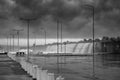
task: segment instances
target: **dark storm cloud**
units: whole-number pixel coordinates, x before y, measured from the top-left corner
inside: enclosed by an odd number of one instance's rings
[[[76,5],[77,4],[72,2],[74,2],[73,0],[65,0],[68,2],[66,2],[63,0],[14,0],[17,6],[15,7],[13,11],[15,13],[13,14],[20,17],[20,16],[24,17],[22,16],[35,17],[39,17],[41,20],[42,18],[40,17],[43,17],[43,18],[47,16],[47,15],[51,15],[53,19],[54,20],[58,19],[67,21],[71,20],[81,14],[79,13],[81,12],[79,4],[80,4],[80,0],[79,1],[77,0],[75,2],[77,1],[78,2],[79,2],[78,6],[74,6],[74,5]],[[70,5],[65,3],[70,2],[74,4],[73,5],[73,6],[70,6]]]
[[[7,1],[5,0],[0,0],[0,18],[3,19],[7,17],[8,17],[8,16],[11,12],[11,8],[9,7],[11,7]]]
[[[47,16],[47,15],[51,15],[54,21],[55,20],[59,18],[61,20],[66,21],[70,21],[74,19],[76,17],[80,15],[81,15],[82,11],[83,11],[80,6],[80,5],[84,3],[85,0],[1,0],[1,3],[4,4],[0,6],[4,6],[8,8],[1,10],[3,11],[4,14],[4,10],[7,10],[8,9],[8,12],[12,12],[11,14],[16,17],[39,17],[41,19]],[[10,7],[10,10],[7,6],[12,3],[14,3],[13,6],[14,4],[14,8],[11,4],[9,7]]]
[[[96,17],[102,18],[100,17],[104,16],[102,15],[108,12],[111,12],[116,9],[116,10],[118,9],[119,11],[120,7],[120,4],[119,6],[120,1],[119,0],[0,0],[1,15],[3,13],[4,15],[4,13],[6,14],[10,13],[14,16],[20,17],[24,16],[35,17],[46,17],[47,15],[51,15],[53,19],[59,18],[61,20],[66,21],[70,21],[79,16],[85,16],[85,17],[89,15],[91,10],[81,8],[81,5],[90,4],[88,5],[93,5],[95,7],[95,11]],[[92,1],[94,1],[95,4],[92,4]],[[115,15],[114,13],[113,16]]]
[[[87,7],[81,7],[84,5],[90,5],[94,6],[95,10],[95,24],[100,26],[101,24],[101,28],[106,28],[110,30],[114,29],[112,28],[114,27],[119,29],[119,25],[120,17],[119,18],[120,10],[120,0],[0,0],[0,17],[6,17],[14,19],[13,21],[17,21],[15,23],[15,25],[19,24],[22,22],[18,19],[21,17],[28,18],[36,18],[34,17],[40,18],[35,22],[33,22],[31,23],[32,29],[36,29],[35,30],[42,25],[42,22],[52,20],[55,25],[56,20],[58,19],[64,23],[64,28],[65,26],[66,31],[71,32],[79,31],[80,29],[86,27],[90,22],[91,24],[92,13],[92,9],[91,9]],[[52,25],[47,28],[53,30],[55,30],[52,28],[56,28]],[[12,23],[8,21],[9,24],[14,25],[14,23]],[[1,23],[1,25],[8,26],[3,24],[5,23]],[[43,26],[45,26],[44,24]]]
[[[95,13],[96,15],[96,19],[98,24],[103,26],[108,29],[112,31],[114,28],[120,29],[119,25],[120,26],[119,20],[120,22],[120,15],[119,17],[120,11],[120,7],[119,3],[120,5],[120,0],[99,0],[98,4],[97,4],[95,9],[96,9]]]
[[[73,22],[75,22],[71,20],[73,20],[77,17],[81,15],[82,15],[82,10],[84,12],[84,10],[80,7],[84,0],[13,0],[15,4],[15,7],[12,8],[12,15],[16,17],[17,18],[24,17],[22,18],[27,18],[27,17],[31,18],[35,18],[35,17],[39,18],[39,19],[38,23],[37,22],[33,23],[35,28],[37,25],[38,24],[41,22],[42,19],[43,21],[46,17],[47,16],[51,16],[52,20],[56,22],[57,18],[58,19],[64,23],[68,26],[67,24],[71,22],[71,21]],[[69,30],[76,29],[81,27],[83,27],[78,25],[73,27],[71,26],[70,26],[65,29]],[[83,23],[79,22],[82,23],[79,25],[84,25],[86,21]],[[75,29],[73,28],[76,27]],[[83,15],[84,16],[86,14]],[[78,22],[77,20],[76,22]],[[87,17],[87,14],[86,15]]]
[[[40,18],[46,16],[48,14],[48,10],[47,6],[44,5],[43,7],[43,2],[42,4],[43,0],[15,0],[15,3],[18,5],[14,8],[13,13],[16,17],[27,17],[31,18],[36,17]]]

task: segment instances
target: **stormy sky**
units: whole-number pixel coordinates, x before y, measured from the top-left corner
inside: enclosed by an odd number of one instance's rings
[[[20,33],[21,38],[26,38],[27,34],[27,25],[26,21],[20,20],[20,18],[31,19],[35,18],[36,20],[31,21],[30,24],[30,37],[32,38],[36,36],[38,38],[43,38],[43,34],[45,34],[39,29],[43,28],[46,30],[47,34],[47,38],[56,38],[57,24],[56,22],[59,21],[59,26],[60,28],[62,22],[63,30],[63,38],[85,38],[92,37],[92,16],[93,18],[92,12],[92,8],[88,6],[85,5],[88,5],[93,6],[95,10],[95,35],[96,37],[109,36],[119,36],[120,32],[120,4],[120,0],[0,0],[0,37],[3,38],[11,33],[13,29],[23,29],[25,30]]]

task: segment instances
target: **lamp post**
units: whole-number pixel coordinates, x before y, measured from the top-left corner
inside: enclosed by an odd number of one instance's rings
[[[45,42],[44,47],[45,45],[45,52],[47,47],[46,44],[47,39],[46,36],[46,29],[44,28],[42,28],[40,29],[44,31],[44,38]],[[46,56],[45,58],[45,65],[46,63]]]
[[[11,50],[11,35],[9,35],[10,43],[10,52]]]
[[[14,45],[15,47],[14,43],[14,39],[15,35],[14,34],[12,35],[13,39],[13,52],[14,50]]]
[[[12,30],[17,32],[18,40],[18,44],[17,42],[18,48],[18,53],[20,48],[19,45],[19,37],[20,31],[23,31],[23,29],[17,30],[18,29],[14,29]]]
[[[8,37],[9,39],[8,35],[6,38],[7,44],[7,53],[9,51],[8,44]]]
[[[59,64],[60,63],[59,58],[60,54],[59,53],[59,48],[61,52],[62,52],[62,24],[62,20],[57,19],[57,61],[58,73],[60,73],[60,69]],[[60,44],[61,47],[59,47],[59,37],[60,38],[61,46]],[[60,26],[59,28],[59,24],[61,24]],[[62,63],[62,59],[61,57],[61,61]],[[61,64],[61,66],[62,66],[62,65]],[[61,48],[61,49],[60,49],[60,48]]]
[[[59,20],[57,20],[57,67],[58,75],[60,73],[59,66]]]
[[[94,39],[95,41],[95,36],[94,23],[94,7],[93,6],[89,6],[91,7],[93,12],[91,13],[93,14],[92,23],[93,26],[92,27],[93,41],[93,77],[95,80],[95,52],[94,47],[95,49],[95,44]]]
[[[65,65],[66,63],[66,52],[67,44],[66,46],[67,42],[64,42],[64,54],[65,52],[64,61]]]
[[[14,42],[15,34],[13,33],[11,34],[10,34],[13,40],[13,44],[12,48],[13,46],[13,52],[14,50],[14,45],[15,47]]]
[[[63,28],[62,21],[61,22],[61,53],[62,51],[62,43],[63,41],[62,42],[63,37],[62,30],[63,32]]]
[[[12,46],[13,47],[13,52],[14,50],[14,38],[15,35],[14,34],[10,34],[10,38],[11,36],[10,42],[11,43],[11,38],[12,40],[13,38],[13,45],[12,44],[9,45],[12,45],[10,46],[12,50]]]
[[[46,43],[47,39],[46,34],[46,29],[42,28],[40,29],[44,31],[44,35],[45,45],[44,43],[45,47],[45,52],[46,50]]]
[[[95,16],[95,11],[94,6],[90,5],[83,5],[92,9],[92,17],[93,15],[92,20],[92,33],[93,37],[92,35],[93,41],[93,51],[92,49],[93,53],[93,80],[95,80],[95,49],[94,51],[95,45],[95,41],[94,43],[95,37],[95,27],[93,26],[95,26],[94,22]]]
[[[30,57],[29,48],[29,30],[30,26],[29,28],[30,24],[30,21],[36,20],[38,18],[21,18],[19,19],[27,22],[27,54],[26,58],[28,59],[25,60],[29,61],[29,55]]]
[[[35,51],[36,47],[36,37],[35,32],[33,32],[35,41],[34,40],[33,47],[33,51]]]

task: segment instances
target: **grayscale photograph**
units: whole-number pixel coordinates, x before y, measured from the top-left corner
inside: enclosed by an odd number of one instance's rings
[[[120,80],[120,0],[0,0],[0,80]]]

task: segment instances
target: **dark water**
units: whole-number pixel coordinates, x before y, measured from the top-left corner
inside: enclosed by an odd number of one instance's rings
[[[120,67],[120,54],[112,53],[114,54],[109,54],[97,55],[95,56],[95,60],[96,62],[100,62],[102,66],[109,67]]]
[[[31,58],[32,62],[33,62],[40,66],[43,65],[43,68],[48,70],[49,71],[50,71],[57,74],[59,69],[59,73],[63,75],[65,78],[65,80],[93,80],[92,74],[94,73],[92,73],[93,67],[93,56],[58,56],[60,57],[54,56],[36,56],[32,57],[31,55]],[[119,80],[120,78],[119,73],[120,75],[120,54],[115,54],[117,53],[111,54],[110,54],[106,53],[108,54],[95,55],[94,59],[95,64],[94,68],[95,66],[95,77],[97,77],[97,80]],[[59,63],[57,63],[57,58],[59,58]]]

